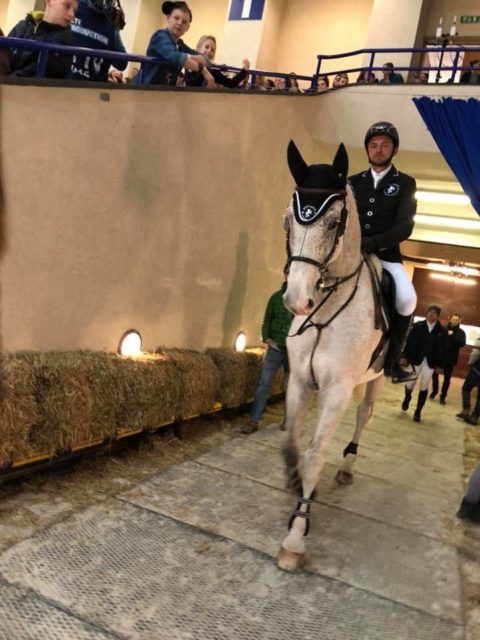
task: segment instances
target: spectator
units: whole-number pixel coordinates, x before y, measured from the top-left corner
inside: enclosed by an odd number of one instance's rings
[[[215,87],[215,81],[207,68],[208,64],[208,59],[186,45],[181,38],[189,29],[192,18],[192,13],[187,3],[180,1],[167,1],[162,3],[162,11],[167,19],[167,27],[157,30],[152,36],[146,52],[147,56],[160,58],[166,64],[147,63],[143,65],[143,78],[139,81],[140,75],[136,77],[136,82],[147,84],[154,84],[175,86],[182,67],[190,71],[201,72],[207,87]]]
[[[304,93],[315,93],[324,92],[328,90],[330,85],[329,78],[327,75],[322,75],[317,78],[316,85],[315,87],[307,89]]]
[[[364,69],[360,71],[358,78],[357,77],[356,83],[363,84],[369,84],[376,83],[378,82],[375,75],[372,71],[368,71],[368,69]]]
[[[122,11],[118,4],[118,0],[80,0],[72,25],[73,41],[74,46],[127,53],[120,37],[119,31],[125,24]],[[68,78],[78,80],[101,82],[107,82],[110,65],[110,61],[104,58],[90,55],[86,56],[75,55]],[[127,66],[128,60],[112,62],[115,68],[123,72]]]
[[[461,76],[460,83],[463,84],[480,84],[480,60],[472,60],[468,66],[474,67],[474,69],[463,72]]]
[[[269,90],[275,87],[272,81],[267,82],[266,78],[263,76],[255,74],[252,78],[250,82],[247,86],[248,89],[263,90]]]
[[[426,319],[415,323],[408,336],[404,352],[409,361],[414,365],[420,387],[417,404],[413,419],[416,423],[421,421],[421,412],[427,399],[428,389],[434,370],[444,367],[447,339],[447,331],[438,320],[442,309],[437,305],[433,304],[428,307]],[[404,412],[408,410],[416,380],[405,383],[405,396],[401,407]]]
[[[349,76],[345,73],[340,73],[335,76],[333,83],[333,88],[342,87],[348,85],[349,81]]]
[[[286,378],[289,372],[288,357],[286,347],[286,339],[293,316],[284,305],[283,296],[287,285],[286,280],[288,276],[288,264],[284,269],[284,281],[281,288],[270,296],[266,309],[262,326],[262,341],[267,345],[260,378],[256,389],[255,395],[248,422],[242,426],[241,433],[248,434],[258,431],[258,423],[263,412],[274,377],[279,368],[283,367]]]
[[[45,0],[45,11],[32,11],[11,30],[8,37],[36,40],[53,44],[72,45],[72,34],[70,28],[77,6],[77,0]],[[10,61],[10,75],[20,77],[31,77],[35,76],[39,52],[35,51],[17,48],[12,50]],[[49,53],[45,71],[45,77],[61,79],[65,77],[71,64],[72,56],[56,53]]]
[[[213,69],[209,70],[216,84],[228,88],[236,88],[248,77],[249,62],[246,58],[242,61],[243,69],[232,77],[227,76],[219,70]],[[212,64],[214,60],[217,45],[215,37],[210,35],[204,35],[199,40],[196,48],[197,52],[205,56]],[[185,84],[188,86],[202,86],[206,83],[201,71],[187,71],[185,75]]]
[[[413,76],[414,79],[414,83],[421,84],[427,84],[429,79],[429,72],[427,71],[416,71]]]
[[[446,396],[448,391],[453,370],[458,361],[459,351],[466,343],[466,334],[460,326],[461,318],[458,314],[452,314],[449,319],[449,322],[446,328],[448,333],[445,359],[444,364],[444,377],[440,397],[440,404],[445,405]],[[432,378],[432,391],[430,395],[430,399],[434,399],[438,393],[439,385],[439,374],[434,372]]]
[[[393,63],[388,62],[383,65],[383,70],[382,72],[384,77],[380,81],[380,83],[391,84],[403,84],[404,82],[403,76],[399,73],[395,72]]]
[[[0,76],[10,75],[10,53],[8,48],[0,48]],[[3,32],[0,28],[0,38],[4,36]]]
[[[291,93],[299,93],[300,91],[298,81],[294,72],[291,72],[288,77],[286,82],[287,90]]]
[[[273,82],[274,82],[274,88],[279,91],[286,91],[287,89],[286,82],[284,78],[280,77],[276,77]]]
[[[462,411],[457,416],[469,424],[477,426],[480,415],[480,336],[476,341],[474,345],[468,362],[469,366],[469,370],[462,387]],[[470,415],[470,404],[471,392],[476,388],[477,392],[477,397],[475,407]]]
[[[456,516],[459,518],[469,520],[475,523],[480,523],[480,464],[477,464],[469,479],[466,492]]]

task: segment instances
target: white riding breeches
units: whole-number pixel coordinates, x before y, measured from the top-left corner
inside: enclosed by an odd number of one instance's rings
[[[382,267],[390,273],[395,283],[396,292],[395,295],[395,307],[397,312],[403,316],[408,316],[412,315],[416,307],[417,301],[417,296],[414,287],[401,263],[391,262],[380,260]]]
[[[428,389],[434,371],[435,370],[429,367],[426,356],[419,365],[414,365],[415,371],[418,377],[420,391],[424,391]],[[406,383],[406,388],[412,390],[416,384],[416,380],[414,380]]]

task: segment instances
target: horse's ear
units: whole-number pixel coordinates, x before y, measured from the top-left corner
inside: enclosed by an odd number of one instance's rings
[[[302,157],[293,140],[291,140],[288,146],[287,152],[287,156],[288,164],[290,171],[297,185],[301,183],[302,179],[303,178],[308,167]]]
[[[343,143],[340,143],[336,154],[333,163],[332,168],[336,179],[340,180],[342,184],[346,184],[348,173],[348,167],[349,163],[348,156],[346,149]]]

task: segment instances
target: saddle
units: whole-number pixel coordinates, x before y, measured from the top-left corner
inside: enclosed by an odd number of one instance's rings
[[[390,333],[389,332],[393,315],[395,312],[395,283],[390,273],[382,268],[381,264],[377,256],[373,254],[364,254],[365,262],[369,272],[374,299],[374,328],[382,331],[382,336],[379,343],[373,353],[370,362],[369,369],[384,350],[388,342]]]

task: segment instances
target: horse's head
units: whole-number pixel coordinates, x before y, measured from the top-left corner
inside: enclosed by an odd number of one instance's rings
[[[323,164],[307,166],[295,144],[291,141],[288,147],[288,164],[296,186],[287,214],[291,266],[284,301],[287,307],[295,314],[304,315],[309,313],[314,305],[314,297],[325,276],[340,255],[347,222],[347,192],[348,156],[343,143],[339,146],[332,165]],[[348,191],[349,200],[352,194]]]

